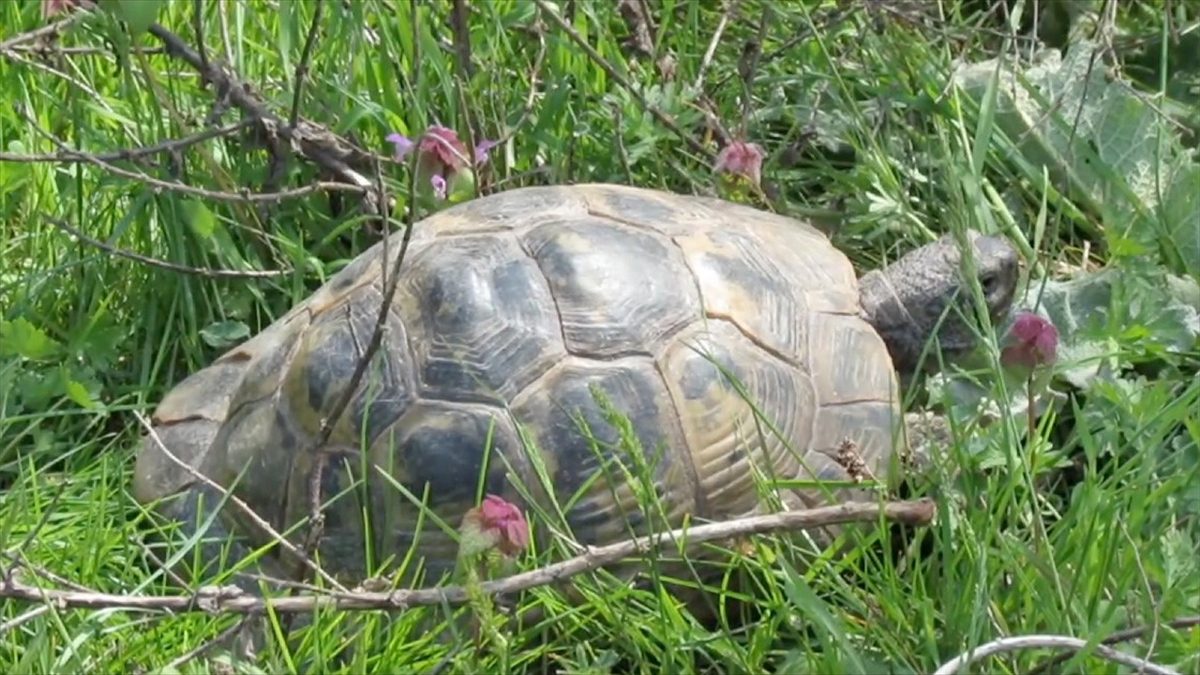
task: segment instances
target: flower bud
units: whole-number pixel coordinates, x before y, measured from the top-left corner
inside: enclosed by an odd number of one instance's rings
[[[1001,361],[1004,365],[1025,367],[1031,369],[1052,364],[1056,361],[1059,336],[1057,328],[1050,321],[1038,314],[1026,311],[1017,314],[1002,344]]]
[[[488,494],[479,506],[468,510],[464,516],[460,530],[461,555],[471,555],[497,548],[504,556],[512,556],[527,548],[529,541],[529,528],[522,512],[517,506],[498,496]]]

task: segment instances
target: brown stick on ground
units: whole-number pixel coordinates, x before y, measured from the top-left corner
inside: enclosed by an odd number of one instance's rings
[[[482,584],[482,591],[489,595],[509,594],[550,584],[612,564],[631,556],[680,542],[689,547],[705,542],[773,532],[791,531],[854,522],[874,522],[881,519],[911,525],[925,525],[931,523],[937,510],[931,500],[912,501],[877,503],[852,502],[833,506],[756,516],[696,526],[595,548],[568,560]],[[271,598],[250,595],[236,588],[204,588],[194,595],[145,596],[45,589],[25,585],[11,575],[0,580],[0,597],[31,602],[53,603],[60,608],[116,608],[152,611],[253,613],[268,610],[290,614],[311,612],[320,609],[357,610],[397,610],[415,606],[460,605],[468,601],[468,590],[461,586],[452,586],[379,592],[351,592]]]

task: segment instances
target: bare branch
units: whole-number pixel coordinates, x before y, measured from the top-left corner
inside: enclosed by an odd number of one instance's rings
[[[154,145],[95,154],[89,153],[81,153],[76,151],[39,154],[25,154],[4,152],[0,151],[0,162],[29,163],[41,162],[66,163],[83,163],[98,159],[105,162],[124,161],[131,161],[155,154],[175,152],[204,141],[230,135],[253,124],[253,120],[246,119],[224,126],[205,130],[182,138],[165,141]]]
[[[0,555],[9,560],[14,567],[20,567],[27,570],[44,579],[73,590],[80,591],[88,591],[88,588],[69,579],[44,568],[31,563],[22,556],[19,552],[9,551]]]
[[[300,59],[295,70],[295,80],[293,102],[288,124],[289,128],[295,128],[298,121],[304,83],[308,72],[311,56],[324,6],[323,0],[316,0],[314,11]]]
[[[325,127],[300,118],[294,125],[285,124],[249,86],[228,69],[213,61],[206,64],[199,54],[176,35],[159,24],[155,23],[149,27],[149,32],[162,41],[169,54],[186,62],[199,72],[203,80],[210,83],[214,89],[263,126],[268,135],[276,135],[290,142],[295,151],[324,169],[344,179],[364,193],[372,188],[372,183],[350,165],[369,165],[375,157],[374,153],[368,153]]]
[[[935,671],[933,675],[953,675],[963,668],[996,654],[1029,649],[1056,648],[1077,651],[1088,648],[1088,642],[1079,638],[1050,635],[1033,635],[1001,638],[975,648],[947,662]],[[1134,656],[1123,653],[1104,645],[1098,645],[1094,647],[1096,655],[1106,660],[1136,669],[1137,672],[1155,675],[1180,675],[1177,671]]]
[[[705,73],[715,54],[716,49],[719,44],[729,20],[736,12],[740,0],[729,0],[723,13],[704,53],[697,71],[694,87],[697,91],[701,90]]]
[[[470,42],[469,19],[469,11],[464,0],[453,0],[452,5],[450,21],[453,33],[453,42],[459,69],[465,79],[469,79],[475,74],[472,62],[472,51]]]
[[[2,50],[17,53],[42,55],[55,54],[66,56],[73,56],[112,55],[113,51],[109,47],[80,46],[42,45],[13,45]],[[150,55],[165,54],[165,49],[161,47],[143,47],[131,46],[128,53],[142,55]]]
[[[24,111],[18,108],[18,113],[40,134],[57,146],[62,154],[99,167],[111,173],[161,189],[202,197],[216,201],[260,203],[272,203],[321,191],[341,191],[361,194],[365,192],[363,187],[337,182],[324,181],[314,183],[304,187],[276,192],[262,193],[252,193],[248,191],[241,191],[236,193],[210,190],[195,187],[179,182],[158,179],[141,172],[126,170],[100,159],[95,155],[74,150],[35,123]]]
[[[208,58],[204,40],[203,21],[203,12],[204,4],[203,0],[194,0],[193,7],[193,28],[195,36],[196,48],[200,59],[205,68],[208,68]]]
[[[1168,627],[1176,630],[1200,626],[1200,616],[1188,616],[1150,626],[1139,626],[1119,631],[1102,639],[1098,644],[1108,646],[1139,638],[1149,632],[1157,631],[1160,625]],[[1030,671],[1028,675],[1041,675],[1051,671],[1055,667],[1068,660],[1072,654],[1061,654],[1049,659]]]
[[[538,30],[536,34],[539,44],[539,48],[530,71],[529,80],[530,78],[529,90],[522,110],[515,124],[502,135],[497,141],[497,145],[502,145],[508,142],[524,125],[532,113],[538,90],[538,84],[547,51],[547,43],[544,32]]]
[[[85,17],[85,11],[78,11],[58,21],[40,27],[31,31],[19,34],[0,42],[0,51],[8,50],[13,47],[57,34]]]
[[[95,102],[109,112],[115,114],[108,102],[90,85],[71,75],[44,63],[29,59],[13,50],[0,49],[0,53],[13,61],[24,64],[34,69],[49,73],[71,84],[83,92]]]
[[[27,611],[10,620],[0,624],[0,636],[4,635],[10,631],[38,617],[52,609],[52,606],[47,604],[34,607]]]
[[[536,587],[553,584],[667,545],[691,547],[708,542],[858,522],[877,523],[880,519],[912,525],[926,525],[931,523],[937,509],[931,500],[878,503],[852,502],[811,509],[755,516],[679,529],[591,549],[579,556],[541,568],[482,583],[479,590],[488,595],[513,594]],[[31,602],[49,602],[63,608],[116,608],[145,611],[259,613],[267,611],[289,614],[307,613],[321,609],[349,610],[400,610],[415,606],[460,605],[468,602],[470,591],[463,585],[375,592],[360,591],[272,598],[252,595],[234,587],[205,587],[194,595],[127,595],[34,588],[14,579],[0,581],[0,597]]]
[[[265,532],[283,548],[290,553],[301,563],[315,572],[333,588],[345,590],[343,586],[330,576],[307,556],[263,519],[246,503],[228,490],[177,457],[162,441],[150,423],[139,413],[134,412],[135,417],[158,448],[168,459],[186,471],[196,479],[213,489],[219,492],[244,514],[253,524]]]
[[[44,213],[44,218],[55,226],[87,244],[116,256],[128,259],[152,267],[185,274],[217,279],[272,278],[292,274],[293,270],[242,271],[221,269],[196,268],[160,260],[122,249],[90,237],[64,221]]]
[[[753,85],[762,54],[762,47],[765,41],[770,18],[773,10],[769,2],[763,5],[757,33],[754,41],[746,44],[738,65],[738,71],[743,85],[742,108],[739,124],[739,138],[747,139],[749,118],[751,113]]]
[[[166,672],[174,672],[190,661],[200,656],[210,649],[232,637],[244,628],[247,623],[253,619],[253,615],[247,615],[236,621],[230,626],[212,638],[204,642],[168,663],[162,670]]]
[[[848,3],[843,7],[820,10],[816,13],[823,13],[825,20],[815,26],[810,23],[772,51],[763,55],[760,60],[760,65],[774,61],[800,43],[810,39],[816,34],[823,32],[832,32],[833,28],[845,21],[860,8],[854,3]],[[715,82],[711,88],[719,90],[734,74],[728,72]]]
[[[320,450],[328,441],[337,423],[351,402],[366,370],[380,346],[385,326],[399,281],[401,267],[406,256],[415,224],[416,204],[416,181],[418,153],[413,153],[410,162],[407,206],[404,231],[400,249],[389,273],[387,244],[390,239],[390,202],[382,192],[383,186],[380,178],[380,229],[384,244],[381,248],[381,275],[384,287],[379,309],[371,336],[365,349],[358,359],[354,370],[341,395],[323,418],[319,432],[306,452],[320,455]],[[325,461],[318,461],[310,478],[310,528],[306,547],[312,549],[318,546],[324,519],[319,512],[321,475],[325,468]],[[414,30],[413,51],[413,86],[419,86],[420,66],[420,42],[416,34],[419,29],[416,0],[410,6]],[[376,176],[383,175],[376,169]]]
[[[650,17],[646,7],[638,0],[619,0],[617,4],[618,11],[630,29],[630,34],[623,42],[626,48],[632,50],[635,54],[649,58],[654,57],[654,38],[651,33]]]

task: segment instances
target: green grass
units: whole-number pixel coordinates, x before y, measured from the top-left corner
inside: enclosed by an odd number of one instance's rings
[[[540,587],[520,600],[545,611],[543,622],[508,634],[504,647],[427,632],[442,611],[321,613],[290,629],[270,616],[253,661],[235,662],[237,671],[424,672],[447,659],[450,672],[532,671],[927,672],[970,647],[1007,635],[1060,634],[1097,641],[1126,627],[1153,626],[1153,636],[1122,647],[1182,672],[1200,673],[1200,629],[1172,630],[1163,622],[1200,614],[1200,352],[1161,292],[1138,283],[1162,273],[1197,274],[1186,231],[1153,226],[1169,216],[1155,211],[1138,231],[1043,175],[1042,167],[1018,155],[988,96],[974,103],[948,85],[953,63],[1028,52],[982,2],[880,3],[877,11],[842,12],[829,2],[741,2],[701,74],[702,61],[721,19],[717,3],[650,2],[657,25],[655,58],[632,58],[619,42],[628,29],[610,2],[561,2],[575,31],[679,128],[716,151],[703,110],[711,110],[722,127],[767,147],[766,188],[778,212],[812,217],[863,270],[941,234],[969,227],[1005,233],[1037,259],[1030,271],[1108,267],[1132,274],[1103,306],[1103,333],[1089,335],[1113,370],[1077,389],[1057,379],[1067,398],[1029,434],[1025,416],[1004,413],[990,426],[960,410],[938,479],[912,488],[939,501],[934,527],[906,533],[864,527],[848,534],[847,556],[811,559],[783,537],[762,537],[736,567],[756,610],[748,620],[702,625],[655,590],[631,589],[603,572],[580,577],[574,604],[559,591]],[[308,196],[263,208],[150,189],[87,164],[0,162],[0,548],[6,570],[13,556],[96,591],[177,592],[144,553],[148,521],[128,491],[140,430],[133,412],[148,412],[170,386],[213,359],[240,335],[266,327],[372,242],[367,222],[352,209],[353,197]],[[531,184],[612,181],[681,192],[713,191],[711,166],[544,17],[539,39],[533,2],[474,2],[469,30],[476,73],[467,79],[457,65],[447,3],[410,3],[363,0],[326,3],[301,107],[302,114],[385,154],[388,132],[414,133],[434,122],[510,140],[494,150],[489,179],[496,190]],[[67,33],[62,45],[99,47],[94,54],[0,53],[0,152],[56,152],[47,134],[92,153],[149,145],[200,131],[215,102],[187,65],[158,53],[119,52],[121,30],[110,20],[94,20]],[[0,669],[11,672],[157,671],[237,623],[234,616],[64,609],[7,600],[0,608]],[[313,3],[203,2],[204,41],[286,119]],[[1200,14],[1178,2],[1165,22],[1161,2],[1128,2],[1116,12],[1120,52],[1143,94],[1176,116],[1185,146],[1196,150],[1197,98],[1187,85]],[[270,154],[247,135],[192,146],[172,161],[118,165],[212,190],[269,190]],[[213,280],[141,265],[76,241],[44,219],[58,216],[105,243],[184,266],[293,271],[272,279]],[[37,2],[0,3],[0,41],[40,25]],[[1037,650],[992,658],[972,670],[1025,673],[1051,653]],[[157,16],[160,24],[193,42],[193,3],[173,2]],[[318,178],[314,168],[293,159],[283,167],[281,186],[296,187]],[[1108,663],[1089,655],[1055,667],[1056,672],[1118,672]],[[231,656],[224,645],[178,667],[206,673]],[[750,82],[738,73],[744,45],[761,38],[761,54]],[[385,179],[404,207],[406,177],[399,167],[385,166]],[[654,62],[665,53],[674,56],[674,79],[667,80]],[[918,407],[934,395],[910,391]]]

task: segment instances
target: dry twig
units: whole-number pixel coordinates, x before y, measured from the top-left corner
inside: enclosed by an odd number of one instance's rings
[[[11,631],[51,610],[53,605],[45,604],[33,608],[1,624],[0,625],[0,637]]]
[[[698,66],[694,87],[697,91],[701,90],[705,73],[713,58],[718,45],[731,17],[735,14],[740,0],[729,0],[725,10],[722,15]]]
[[[1088,648],[1088,641],[1073,637],[1049,635],[1033,635],[1001,638],[975,648],[949,661],[937,669],[933,675],[953,675],[963,668],[993,655],[1003,653],[1028,649],[1052,648],[1078,651]],[[1141,658],[1123,653],[1104,645],[1098,645],[1094,648],[1096,656],[1150,675],[1180,675],[1176,671]]]
[[[300,105],[302,101],[302,93],[309,66],[324,5],[323,0],[316,0],[314,11],[300,59],[295,70],[295,80],[291,113],[289,117],[289,128],[294,129],[299,118]]]
[[[298,548],[277,531],[242,500],[207,476],[177,457],[162,441],[153,427],[143,416],[135,411],[134,415],[146,433],[153,441],[157,447],[168,459],[187,472],[194,478],[220,493],[257,527],[266,533],[284,549],[291,554],[302,564],[315,572],[333,588],[345,590],[343,586],[322,569]]]
[[[304,187],[268,193],[253,193],[248,191],[230,192],[217,191],[194,187],[181,182],[161,180],[140,172],[123,169],[101,159],[95,155],[73,149],[36,124],[25,111],[18,107],[17,111],[38,133],[52,142],[63,155],[97,166],[115,175],[130,179],[157,188],[202,197],[216,201],[260,203],[271,203],[306,195],[321,191],[341,191],[359,193],[366,192],[362,187],[345,183],[324,181],[311,184]]]
[[[1139,638],[1149,632],[1158,631],[1159,625],[1152,626],[1139,626],[1119,631],[1099,641],[1098,645],[1109,646]],[[1040,675],[1050,672],[1054,668],[1071,658],[1071,653],[1057,655],[1029,671],[1029,675]],[[1190,616],[1164,622],[1160,626],[1165,626],[1176,630],[1200,626],[1200,616]]]
[[[343,178],[359,192],[372,196],[373,183],[352,167],[370,165],[377,156],[361,149],[322,125],[300,118],[292,125],[280,119],[248,85],[229,69],[213,61],[206,63],[202,57],[179,37],[155,22],[148,31],[163,43],[169,54],[186,62],[199,72],[203,80],[211,84],[219,97],[227,96],[231,102],[262,126],[268,137],[277,136],[289,142],[293,150],[325,170]]]
[[[707,542],[857,522],[877,522],[881,519],[912,525],[928,525],[932,520],[937,509],[931,500],[876,503],[852,502],[811,509],[755,516],[685,528],[593,548],[574,558],[526,572],[482,583],[479,590],[488,595],[513,594],[536,587],[554,584],[620,561],[631,556],[646,554],[665,545],[691,547]],[[0,597],[30,602],[50,602],[61,608],[120,609],[147,611],[257,613],[268,611],[289,614],[307,613],[321,609],[352,610],[400,610],[417,606],[460,605],[469,601],[469,590],[462,586],[451,586],[378,592],[359,591],[271,598],[249,594],[235,587],[204,587],[194,595],[128,595],[35,588],[14,579],[0,580]]]
[[[58,34],[83,18],[86,12],[76,12],[65,18],[24,33],[19,34],[0,42],[0,51],[5,51],[17,46],[43,38],[49,37]]]
[[[391,237],[389,203],[383,191],[381,172],[375,172],[379,179],[381,233],[383,238],[380,261],[384,289],[372,334],[365,349],[358,359],[354,370],[341,395],[323,418],[316,438],[306,450],[311,455],[319,456],[309,481],[310,495],[309,531],[306,537],[306,548],[310,552],[318,548],[323,527],[320,488],[327,462],[321,451],[330,438],[336,424],[349,406],[368,367],[381,343],[383,333],[400,277],[400,270],[406,255],[414,228],[417,205],[415,200],[418,153],[412,153],[409,169],[408,195],[404,230],[399,251],[389,273],[387,244]],[[413,86],[419,86],[420,66],[420,40],[413,40]],[[411,8],[414,33],[418,30],[417,0],[412,0]]]
[[[202,655],[210,649],[232,637],[240,631],[254,618],[251,614],[236,621],[229,627],[223,630],[215,636],[203,642],[199,645],[174,659],[163,668],[163,672],[175,672],[185,664]]]
[[[647,9],[640,0],[618,0],[617,9],[630,29],[630,34],[624,41],[625,46],[637,54],[648,58],[654,56],[654,40],[650,23],[650,17]]]
[[[179,273],[216,279],[273,278],[293,273],[293,270],[248,270],[244,271],[221,269],[197,268],[169,262],[146,256],[114,246],[90,237],[66,222],[44,213],[44,218],[56,227],[66,232],[84,243],[119,257],[125,258],[148,266]]]
[[[52,162],[57,163],[90,163],[94,158],[104,162],[130,161],[161,153],[173,153],[207,140],[228,136],[251,125],[252,120],[242,120],[237,122],[205,130],[182,138],[170,140],[148,146],[112,151],[104,153],[85,153],[74,151],[63,151],[37,154],[15,153],[0,151],[0,161],[18,163]]]

